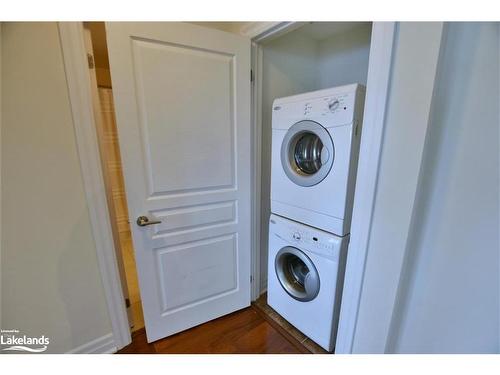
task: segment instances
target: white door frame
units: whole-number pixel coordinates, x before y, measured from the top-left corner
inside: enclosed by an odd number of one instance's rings
[[[115,347],[119,349],[131,343],[131,335],[115,250],[114,243],[107,202],[103,173],[100,158],[97,134],[96,121],[93,110],[91,84],[84,41],[83,22],[60,22],[58,24],[69,95],[75,131],[75,135],[90,218],[93,237],[95,242],[99,268],[105,294]]]
[[[80,162],[100,271],[116,348],[120,349],[132,342],[116,258],[99,154],[85,47],[82,22],[60,22],[59,29]],[[351,351],[364,271],[379,165],[391,66],[395,29],[395,22],[382,23],[375,22],[373,26],[368,77],[368,84],[364,118],[364,128],[361,145],[351,233],[357,233],[352,240],[348,259],[336,353],[350,353]],[[252,93],[253,155],[253,177],[252,250],[252,300],[258,298],[260,291],[260,194],[261,136],[262,122],[260,112],[262,105],[261,43],[302,26],[300,22],[281,22],[267,25],[263,32],[261,27],[247,28],[246,35],[252,39],[252,63],[255,80]]]
[[[367,87],[361,141],[351,228],[351,236],[347,260],[335,353],[343,354],[352,353],[354,337],[359,308],[367,255],[369,245],[376,191],[378,179],[388,96],[392,65],[393,50],[396,31],[396,22],[374,22],[372,30]]]

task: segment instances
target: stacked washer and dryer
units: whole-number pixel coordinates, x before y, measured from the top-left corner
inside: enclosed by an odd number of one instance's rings
[[[269,230],[268,279],[268,304],[289,322],[329,352],[334,350],[338,322],[349,236],[359,149],[365,92],[364,85],[354,84],[277,99],[273,102],[272,125],[271,209]]]

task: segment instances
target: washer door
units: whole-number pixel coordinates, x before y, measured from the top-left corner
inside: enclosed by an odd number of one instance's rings
[[[277,254],[275,260],[275,267],[276,275],[283,289],[293,298],[299,301],[305,302],[313,300],[319,292],[320,288],[320,278],[316,268],[308,256],[303,252],[296,248],[287,246],[281,249]]]
[[[284,138],[281,148],[281,158],[282,166],[286,174],[291,181],[301,186],[312,186],[317,184],[323,180],[328,174],[333,164],[334,158],[334,147],[332,139],[325,128],[316,122],[308,120],[304,120],[293,125],[288,131]]]

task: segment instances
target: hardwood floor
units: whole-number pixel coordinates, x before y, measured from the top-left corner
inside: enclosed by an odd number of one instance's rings
[[[298,342],[310,352],[314,354],[328,354],[328,352],[306,336],[287,321],[267,304],[267,292],[258,298],[253,304],[253,305],[262,316],[273,326],[294,342]]]
[[[247,308],[206,323],[188,330],[158,341],[148,344],[146,338],[145,330],[141,329],[132,334],[132,343],[118,352],[118,354],[205,354],[211,353],[224,354],[257,354],[272,353],[277,354],[286,353],[290,354],[305,353],[311,353],[298,341],[293,339],[290,335],[269,323],[255,307]]]

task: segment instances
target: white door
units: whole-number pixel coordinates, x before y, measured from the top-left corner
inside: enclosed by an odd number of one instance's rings
[[[148,341],[156,340],[250,305],[251,232],[251,214],[250,45],[249,40],[235,35],[186,23],[107,23],[106,28],[117,121],[132,232]],[[158,220],[158,224],[139,226],[136,222],[139,216],[146,216],[150,222]]]

